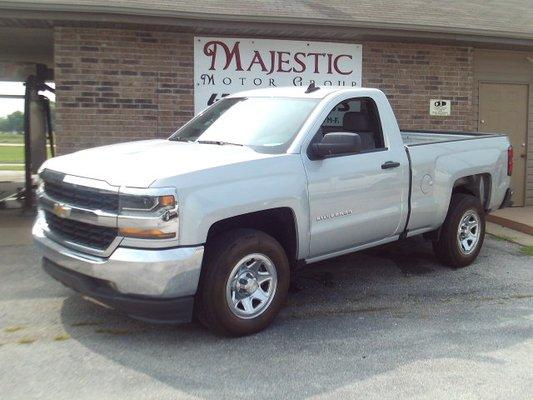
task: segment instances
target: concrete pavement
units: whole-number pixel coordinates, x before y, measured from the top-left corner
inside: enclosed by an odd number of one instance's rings
[[[83,300],[76,294],[46,276],[39,266],[39,257],[27,240],[22,222],[17,238],[0,246],[0,397],[5,400],[20,399],[261,399],[531,399],[533,371],[533,258],[522,254],[518,245],[488,238],[476,263],[468,268],[455,271],[437,264],[427,243],[414,239],[310,266],[299,277],[299,291],[290,294],[289,303],[271,328],[254,336],[236,339],[218,338],[197,325],[165,326],[141,323]]]
[[[530,235],[533,235],[533,206],[526,207],[513,207],[496,210],[487,216],[487,220],[505,227],[511,229]]]
[[[523,246],[533,246],[533,236],[519,231],[514,230],[498,224],[490,222],[486,222],[486,232],[494,238],[501,240],[507,240],[519,244]]]

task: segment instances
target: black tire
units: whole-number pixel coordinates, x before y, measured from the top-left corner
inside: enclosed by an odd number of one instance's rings
[[[229,232],[225,232],[214,238],[207,244],[197,298],[196,311],[199,321],[209,329],[217,334],[225,336],[241,336],[253,334],[266,328],[275,318],[285,303],[288,291],[290,278],[290,269],[288,259],[282,246],[271,236],[263,232],[250,229],[238,229]],[[265,256],[271,261],[275,268],[277,279],[276,288],[270,301],[259,315],[252,318],[245,319],[236,315],[231,309],[226,296],[227,284],[232,272],[240,260],[253,253],[257,253]]]
[[[461,268],[470,265],[477,257],[483,244],[485,233],[485,212],[479,200],[475,197],[471,195],[461,193],[457,193],[452,196],[449,209],[445,220],[442,226],[438,241],[433,241],[433,248],[436,256],[439,261],[444,264],[456,268]],[[470,213],[474,213],[478,219],[478,239],[475,245],[468,251],[464,249],[458,236],[459,226],[461,222]]]

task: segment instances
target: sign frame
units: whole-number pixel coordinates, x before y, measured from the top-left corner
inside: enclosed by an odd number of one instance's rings
[[[451,100],[449,99],[430,99],[429,110],[430,117],[431,116],[450,116],[451,114]]]
[[[362,44],[304,41],[298,40],[195,36],[194,41],[194,105],[196,114],[215,102],[230,94],[241,91],[268,87],[293,86],[307,87],[312,81],[318,86],[331,86],[360,87],[362,82]]]

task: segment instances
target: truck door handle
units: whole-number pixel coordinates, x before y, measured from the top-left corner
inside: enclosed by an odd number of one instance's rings
[[[390,169],[395,168],[400,166],[400,162],[388,161],[381,165],[382,170],[383,169]]]

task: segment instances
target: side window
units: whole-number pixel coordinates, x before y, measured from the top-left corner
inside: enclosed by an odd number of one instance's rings
[[[331,132],[351,132],[359,134],[361,138],[362,152],[377,150],[385,148],[382,130],[377,107],[373,100],[369,98],[352,98],[344,101],[335,106],[325,119],[320,128],[320,134],[324,135]]]

